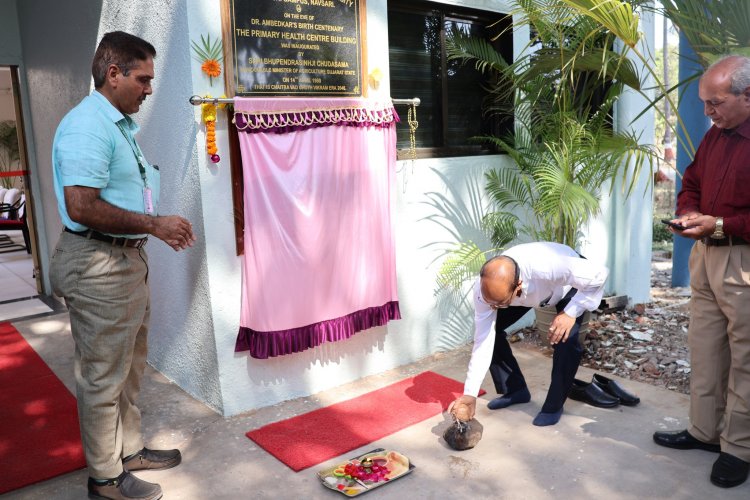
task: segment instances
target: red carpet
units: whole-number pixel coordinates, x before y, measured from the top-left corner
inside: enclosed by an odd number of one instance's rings
[[[85,466],[77,417],[76,399],[10,323],[0,323],[0,494],[81,468]]]
[[[463,393],[463,384],[433,372],[429,371],[416,376],[368,393],[361,396],[282,421],[267,425],[245,435],[296,472],[345,453],[445,411],[450,403]]]

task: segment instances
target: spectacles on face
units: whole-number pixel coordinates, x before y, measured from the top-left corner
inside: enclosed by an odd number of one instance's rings
[[[707,109],[711,109],[715,110],[727,102],[727,100],[720,101],[716,101],[708,100],[709,101],[704,101],[704,105]]]
[[[518,286],[517,282],[513,287],[511,292],[505,300],[499,301],[491,301],[486,299],[480,291],[480,297],[481,301],[488,305],[491,309],[495,310],[500,309],[504,309],[509,307],[514,297],[515,297]]]
[[[483,302],[488,305],[491,309],[495,310],[508,308],[512,299],[512,298],[503,302],[489,301],[482,296],[481,297]]]

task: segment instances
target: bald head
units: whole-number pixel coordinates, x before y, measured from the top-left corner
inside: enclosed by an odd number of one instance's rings
[[[750,58],[737,55],[730,55],[722,58],[710,65],[706,70],[700,80],[709,79],[728,84],[728,90],[734,95],[739,95],[745,91],[750,85]]]
[[[750,118],[750,58],[736,55],[730,55],[719,60],[707,68],[699,82],[699,97],[704,103],[704,113],[710,118],[716,127],[724,129],[733,129]]]
[[[509,303],[515,291],[520,284],[519,275],[519,269],[517,263],[511,258],[507,256],[497,256],[487,261],[483,266],[480,272],[480,279],[482,295],[487,302],[499,304]]]

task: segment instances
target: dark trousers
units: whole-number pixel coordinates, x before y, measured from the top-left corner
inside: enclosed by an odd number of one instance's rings
[[[507,338],[506,329],[520,319],[530,308],[526,307],[510,307],[506,309],[498,309],[495,325],[496,334],[492,360],[490,366],[490,371],[497,393],[502,394],[511,393],[527,387],[526,381],[514,356]],[[580,315],[576,320],[566,341],[554,345],[553,361],[550,384],[546,399],[541,411],[545,413],[553,413],[559,411],[563,406],[576,374],[582,355],[583,350],[580,344],[578,334],[584,315]],[[558,313],[563,310],[577,290],[573,288],[556,306]]]

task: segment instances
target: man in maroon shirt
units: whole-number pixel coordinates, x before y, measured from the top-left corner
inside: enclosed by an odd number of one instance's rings
[[[714,122],[697,149],[694,161],[686,169],[677,202],[678,223],[686,228],[677,234],[695,239],[689,261],[691,294],[688,338],[691,355],[691,385],[690,426],[683,431],[654,433],[653,439],[659,445],[680,449],[700,449],[721,453],[712,468],[711,480],[714,485],[727,488],[741,484],[748,478],[750,464],[750,58],[729,55],[710,66],[699,81],[699,96],[704,104],[704,113]]]

